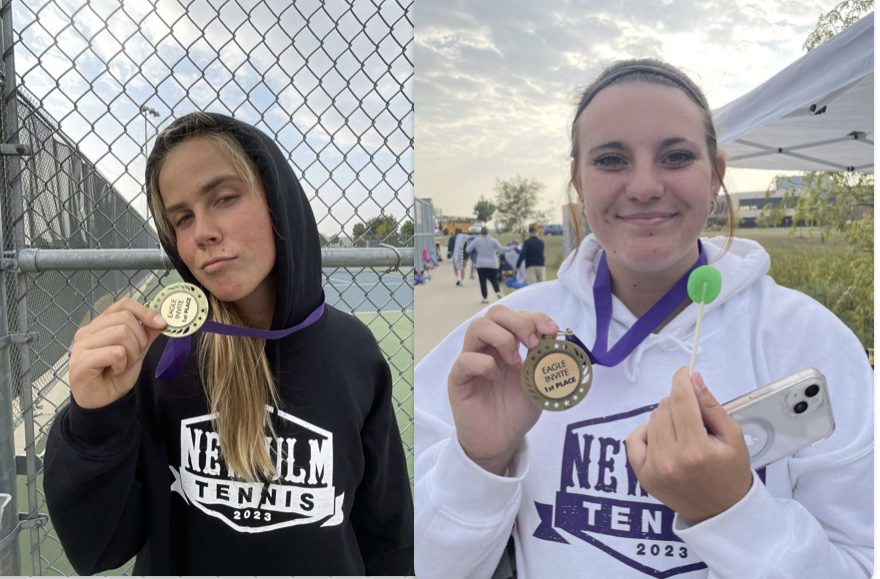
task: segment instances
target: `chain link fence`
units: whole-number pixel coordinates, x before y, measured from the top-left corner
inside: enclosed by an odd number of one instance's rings
[[[374,332],[392,368],[397,415],[412,473],[412,269],[413,265],[412,152],[412,0],[350,2],[233,0],[221,3],[193,0],[143,1],[3,0],[1,11],[4,60],[2,124],[4,144],[0,201],[7,336],[0,336],[0,373],[8,358],[10,382],[0,381],[0,405],[8,403],[13,432],[0,420],[0,569],[7,574],[72,574],[45,512],[40,461],[51,419],[68,398],[67,351],[75,330],[123,294],[145,300],[156,287],[177,278],[166,268],[146,206],[143,178],[146,153],[157,132],[178,116],[198,109],[232,114],[272,135],[286,152],[309,197],[324,241],[325,287],[327,302],[360,316]],[[4,493],[16,498],[4,507]],[[12,443],[16,457],[3,450]]]

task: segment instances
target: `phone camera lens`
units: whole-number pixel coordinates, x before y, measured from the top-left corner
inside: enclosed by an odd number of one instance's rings
[[[805,393],[807,397],[812,397],[816,396],[819,392],[819,386],[814,384],[809,386],[805,389]]]
[[[796,403],[793,408],[795,413],[800,414],[806,411],[808,407],[808,403],[804,401],[799,401],[801,402]]]

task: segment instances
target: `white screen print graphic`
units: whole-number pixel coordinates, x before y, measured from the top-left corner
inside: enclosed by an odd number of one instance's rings
[[[333,434],[285,412],[266,406],[269,412],[277,414],[280,421],[279,438],[266,438],[271,454],[275,459],[275,474],[268,483],[239,481],[223,460],[219,448],[219,437],[211,425],[215,415],[205,415],[180,421],[180,464],[178,468],[170,467],[174,478],[170,489],[180,494],[187,503],[220,520],[239,532],[260,533],[297,525],[313,524],[332,526],[342,523],[344,493],[336,494],[333,482]]]
[[[562,455],[559,490],[551,498],[552,504],[534,502],[541,521],[536,529],[529,529],[537,539],[569,544],[576,538],[586,542],[626,565],[651,577],[664,578],[704,569],[705,565],[673,531],[674,512],[642,489],[634,472],[626,458],[625,437],[646,420],[645,416],[657,406],[652,405],[623,413],[569,424],[566,429]],[[758,473],[762,480],[766,472],[762,469]]]

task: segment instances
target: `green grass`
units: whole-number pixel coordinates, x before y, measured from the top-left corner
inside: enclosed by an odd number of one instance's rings
[[[812,297],[829,309],[853,331],[866,349],[873,349],[874,338],[873,325],[873,255],[858,251],[848,245],[843,238],[838,236],[823,240],[818,229],[800,228],[794,232],[784,228],[738,229],[737,236],[758,241],[767,251],[772,259],[769,273],[779,285],[799,290]]]
[[[817,229],[799,228],[793,232],[787,228],[738,228],[735,236],[757,241],[766,249],[771,258],[770,274],[779,285],[799,290],[817,300],[837,315],[857,336],[866,349],[873,348],[873,256],[856,252],[838,235],[825,240]],[[554,279],[563,258],[562,236],[544,236],[547,279]],[[523,240],[512,234],[497,234],[495,239],[504,244],[515,238]],[[446,247],[448,237],[437,238],[442,248]],[[706,235],[725,235],[719,231],[708,231]],[[503,286],[503,292],[508,293],[516,290]],[[853,267],[853,263],[859,263],[861,267]]]
[[[368,326],[376,338],[389,364],[394,385],[392,394],[394,399],[395,411],[403,443],[407,456],[407,464],[411,482],[413,475],[413,457],[414,439],[413,416],[414,412],[413,399],[414,368],[413,362],[413,310],[405,312],[356,313],[356,316]]]

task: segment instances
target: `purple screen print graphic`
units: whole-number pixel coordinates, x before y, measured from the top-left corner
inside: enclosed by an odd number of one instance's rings
[[[672,530],[674,512],[643,491],[626,457],[625,442],[621,439],[647,419],[643,415],[653,410],[656,404],[623,413],[570,424],[566,429],[559,490],[555,494],[555,504],[534,503],[541,521],[533,534],[538,539],[570,544],[559,531],[563,531],[584,541],[631,567],[651,577],[666,578],[707,568]],[[763,468],[758,474],[763,481],[766,475]]]

